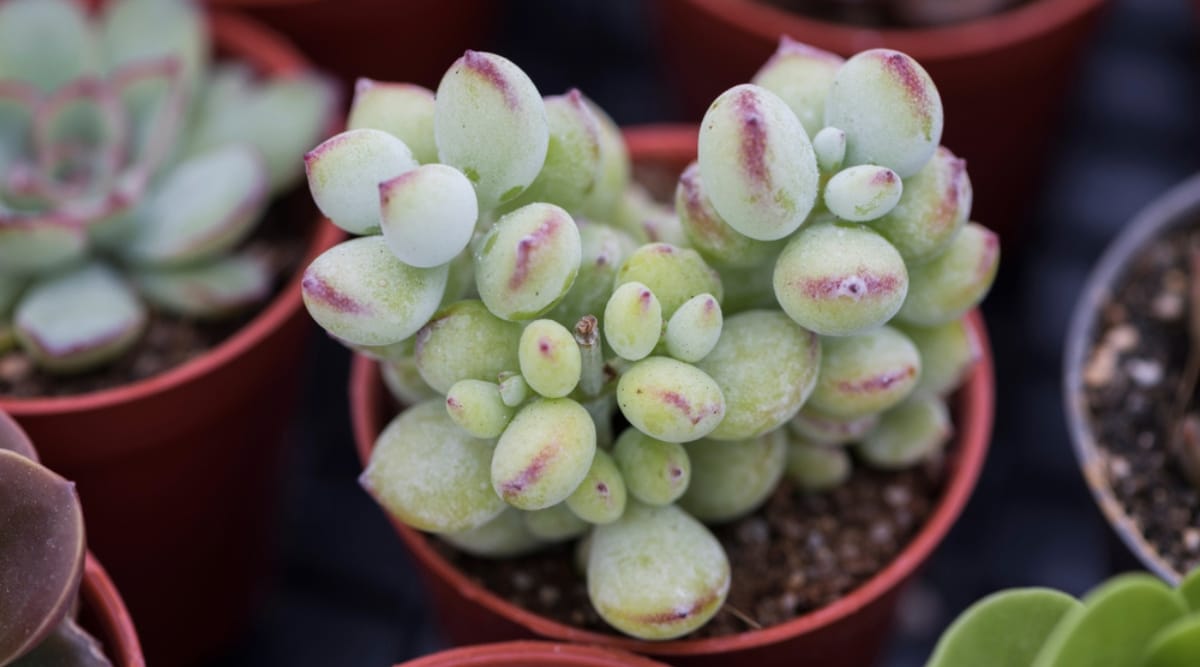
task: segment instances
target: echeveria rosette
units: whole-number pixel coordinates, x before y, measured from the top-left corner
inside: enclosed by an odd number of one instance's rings
[[[15,0],[0,7],[0,207],[0,332],[13,331],[10,342],[19,343],[39,367],[52,372],[83,372],[112,361],[137,342],[153,307],[171,315],[205,319],[224,317],[264,299],[275,279],[267,262],[237,250],[259,220],[271,195],[291,187],[300,175],[298,157],[318,137],[332,115],[335,96],[330,85],[309,72],[257,81],[244,66],[228,65],[208,71],[209,35],[201,10],[186,1],[116,0],[92,16],[67,0]]]
[[[883,71],[787,41],[753,83],[732,88],[714,102],[700,130],[698,159],[681,174],[671,206],[656,201],[629,177],[628,152],[607,115],[576,91],[544,98],[516,65],[496,55],[470,51],[452,65],[435,94],[406,84],[360,82],[349,130],[310,153],[309,182],[323,211],[361,237],[329,252],[309,272],[334,278],[305,288],[314,317],[340,339],[383,361],[388,388],[423,417],[453,431],[449,462],[384,465],[403,441],[406,456],[438,458],[438,444],[412,420],[390,424],[377,445],[369,486],[394,516],[479,557],[508,557],[576,538],[593,606],[616,629],[648,640],[680,636],[702,625],[719,608],[728,589],[729,563],[705,524],[727,522],[756,511],[786,478],[799,493],[822,493],[844,482],[858,464],[889,471],[937,457],[953,431],[944,397],[961,383],[978,355],[961,316],[985,294],[994,264],[986,234],[968,224],[971,192],[962,161],[937,145],[940,129],[918,139],[900,134],[923,117],[940,125],[940,110],[897,102],[897,73],[914,64],[902,57]],[[405,309],[404,326],[384,329],[389,312],[382,301],[420,292],[420,309]],[[481,510],[453,527],[429,518],[426,503]],[[373,247],[373,261],[336,256],[355,244]],[[340,330],[325,308],[336,305],[358,321]],[[442,291],[430,276],[439,271],[468,288]],[[980,257],[989,269],[962,286],[961,274]],[[935,101],[937,91],[913,69],[924,98]],[[842,114],[848,93],[862,106]],[[467,463],[462,442],[477,442]]]

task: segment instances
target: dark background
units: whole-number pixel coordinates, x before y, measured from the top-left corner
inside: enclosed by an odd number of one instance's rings
[[[1070,312],[1091,264],[1131,215],[1169,187],[1194,172],[1200,159],[1197,33],[1200,17],[1188,0],[1115,0],[1089,43],[1056,138],[1039,196],[1029,203],[1030,215],[1020,223],[1028,232],[1019,247],[1006,246],[998,281],[985,307],[997,363],[997,419],[991,454],[980,484],[966,512],[900,604],[896,634],[883,666],[914,667],[924,664],[939,633],[956,614],[980,596],[1009,585],[1048,585],[1079,595],[1113,572],[1137,567],[1109,532],[1083,485],[1070,449],[1061,407],[1061,349]],[[380,667],[435,650],[441,646],[410,562],[383,516],[356,484],[359,468],[353,450],[346,401],[348,353],[316,335],[309,353],[303,407],[294,429],[286,500],[280,523],[281,563],[270,597],[251,631],[214,665],[326,665]],[[642,3],[633,1],[546,0],[507,3],[489,47],[521,65],[544,92],[555,93],[575,85],[599,102],[621,124],[680,120],[665,74],[656,68],[655,35]]]

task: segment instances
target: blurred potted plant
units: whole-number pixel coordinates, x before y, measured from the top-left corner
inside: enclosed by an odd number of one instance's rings
[[[1065,404],[1074,447],[1085,479],[1110,525],[1146,567],[1173,583],[1200,563],[1200,424],[1197,414],[1196,388],[1200,349],[1200,241],[1195,224],[1200,215],[1200,177],[1193,177],[1171,190],[1140,212],[1114,241],[1093,270],[1073,314],[1065,355]]]
[[[979,181],[976,193],[976,211],[995,226],[1002,238],[1017,238],[1035,193],[1039,175],[1081,47],[1096,21],[1104,0],[992,0],[980,2],[872,2],[737,0],[659,0],[657,17],[670,78],[677,83],[688,113],[697,116],[721,89],[749,78],[785,36],[844,57],[870,47],[886,47],[909,53],[926,67],[941,92],[948,116],[958,120],[946,126],[945,143],[968,161]],[[891,17],[910,16],[908,23],[893,20],[888,25],[855,25],[812,16],[817,9],[852,5],[858,8],[885,6],[892,8]]]
[[[0,404],[35,438],[48,465],[76,482],[88,508],[93,548],[106,560],[148,635],[153,658],[177,665],[205,645],[225,640],[243,619],[260,577],[275,489],[276,462],[289,410],[305,323],[300,313],[298,266],[335,242],[338,234],[298,199],[268,206],[270,197],[293,189],[304,149],[333,125],[335,94],[285,42],[245,19],[217,14],[207,18],[185,1],[120,0],[91,12],[64,0],[13,0],[0,7],[0,106],[3,110],[2,209],[0,216]],[[209,51],[215,49],[231,61],[209,68]]]
[[[801,102],[835,109],[811,144],[800,120],[806,113],[760,85],[738,85],[715,101],[701,129],[648,137],[661,156],[632,150],[633,163],[666,163],[674,210],[630,183],[629,151],[612,121],[578,92],[544,98],[519,67],[497,55],[469,51],[446,72],[435,95],[401,84],[363,86],[351,107],[350,130],[322,143],[307,155],[310,190],[324,214],[357,237],[324,253],[305,272],[304,295],[309,312],[330,334],[383,363],[385,381],[408,409],[388,424],[374,363],[360,358],[351,384],[365,487],[387,510],[433,583],[438,613],[455,642],[474,642],[532,634],[696,661],[790,662],[798,652],[838,656],[836,664],[867,664],[880,648],[897,588],[940,540],[975,483],[990,428],[990,373],[981,323],[965,315],[987,292],[999,259],[994,235],[968,220],[971,190],[960,160],[938,146],[942,120],[936,89],[915,60],[895,51],[870,51],[846,62],[821,95]],[[830,552],[863,553],[865,531],[828,535],[823,571],[748,565],[743,556],[771,540],[803,551],[810,520],[837,528],[858,515],[874,526],[881,559],[851,563]],[[958,414],[963,436],[945,457],[953,426],[942,398],[970,377]],[[578,538],[584,579],[573,573],[567,544]],[[519,580],[533,576],[546,595],[523,596]],[[757,600],[756,577],[776,596]]]
[[[0,665],[32,665],[43,664],[92,666],[145,667],[137,635],[122,601],[103,569],[86,551],[82,510],[72,484],[41,465],[32,444],[12,419],[0,411],[0,513],[0,525],[5,525],[5,539],[0,542],[0,585],[6,593],[0,601]],[[99,634],[94,638],[85,627],[95,628]],[[81,600],[83,616],[78,615]]]
[[[447,650],[403,663],[400,667],[663,667],[662,663],[656,662],[634,655],[597,647],[529,641],[514,641]]]
[[[941,638],[926,667],[992,666],[1111,665],[1140,665],[1146,667],[1187,667],[1195,664],[1200,652],[1200,570],[1196,570],[1175,590],[1148,574],[1128,574],[1116,577],[1096,588],[1080,601],[1061,592],[1040,588],[1011,589],[988,596],[962,613]]]

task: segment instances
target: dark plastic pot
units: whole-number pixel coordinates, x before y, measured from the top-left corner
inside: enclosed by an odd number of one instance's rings
[[[758,1],[742,0],[660,0],[658,19],[664,56],[690,117],[698,119],[714,98],[730,86],[748,81],[774,51],[782,34],[847,57],[867,48],[888,47],[909,53],[929,71],[941,94],[947,120],[942,143],[968,163],[975,194],[974,217],[1011,242],[1018,235],[1034,199],[1042,165],[1055,129],[1061,127],[1059,115],[1082,46],[1105,0],[1034,0],[992,16],[950,26],[922,29],[879,29],[815,20]]]
[[[864,667],[874,664],[886,640],[900,590],[940,543],[962,510],[977,482],[986,454],[992,426],[994,394],[991,352],[982,318],[975,312],[971,317],[971,329],[983,352],[977,367],[957,397],[956,421],[959,436],[948,464],[945,490],[927,523],[891,564],[845,597],[824,608],[770,628],[718,638],[649,642],[572,627],[524,610],[480,586],[438,554],[425,535],[399,523],[392,522],[421,570],[443,633],[453,644],[474,644],[530,637],[593,645],[649,655],[678,666],[751,665],[755,667],[793,667],[801,657],[811,657],[825,667]],[[361,461],[366,462],[379,432],[392,416],[392,404],[382,385],[377,365],[363,356],[354,360],[349,391],[356,444]],[[695,155],[696,127],[657,126],[628,130],[626,135],[635,164],[681,170]]]
[[[1064,401],[1073,445],[1083,476],[1103,514],[1116,533],[1145,567],[1169,582],[1177,584],[1184,576],[1163,559],[1152,544],[1144,537],[1136,523],[1125,511],[1109,483],[1103,456],[1097,445],[1083,392],[1083,373],[1097,324],[1097,317],[1115,282],[1122,277],[1129,263],[1149,242],[1174,228],[1200,219],[1200,175],[1196,175],[1173,188],[1138,213],[1110,245],[1090,275],[1074,310],[1066,344],[1064,364]]]
[[[397,667],[667,667],[661,663],[630,654],[597,647],[529,641],[515,641],[461,648],[444,651],[404,663]]]
[[[112,389],[70,397],[35,399],[0,398],[0,409],[9,412],[29,433],[46,465],[77,483],[88,521],[89,546],[106,563],[144,633],[152,664],[177,665],[192,663],[225,643],[245,624],[264,580],[279,486],[278,474],[284,436],[296,401],[302,348],[311,325],[301,306],[299,271],[250,323],[207,354],[152,378]],[[278,35],[244,18],[217,13],[210,20],[219,50],[246,60],[266,74],[284,74],[308,67],[303,57]],[[303,266],[341,237],[336,228],[324,221],[313,225]]]

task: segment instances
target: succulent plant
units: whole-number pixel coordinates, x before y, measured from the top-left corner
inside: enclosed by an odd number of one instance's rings
[[[4,539],[0,540],[0,589],[5,592],[0,598],[0,665],[33,665],[52,664],[67,667],[106,667],[110,664],[99,643],[76,623],[75,616],[86,551],[82,509],[73,484],[41,465],[29,443],[4,414],[0,412],[0,525],[4,526]]]
[[[1191,667],[1200,655],[1200,568],[1187,576],[1176,590],[1145,573],[1123,574],[1104,583],[1079,600],[1060,592],[1042,588],[1011,589],[988,596],[964,611],[941,637],[927,667],[956,667],[964,664],[981,667],[1061,667],[1113,665],[1132,667]]]
[[[362,81],[352,106],[349,129],[317,146],[306,157],[310,189],[325,215],[358,237],[328,251],[308,267],[302,293],[312,316],[341,342],[382,361],[387,384],[406,409],[380,435],[361,482],[395,518],[480,557],[507,557],[578,537],[591,600],[602,618],[622,632],[649,639],[673,638],[699,628],[721,608],[730,585],[730,563],[706,525],[726,522],[755,511],[785,478],[802,491],[817,492],[841,484],[859,463],[891,470],[936,456],[952,432],[945,399],[965,378],[978,353],[962,318],[983,297],[996,270],[995,236],[967,222],[971,191],[962,161],[939,147],[942,118],[937,90],[917,62],[896,51],[869,51],[848,61],[786,40],[753,83],[737,86],[715,100],[700,130],[697,161],[680,175],[671,211],[629,181],[629,155],[612,120],[577,91],[545,98],[518,66],[495,54],[469,51],[451,66],[435,94],[410,85]]]
[[[242,62],[209,66],[210,40],[202,11],[185,0],[113,0],[93,15],[71,0],[11,0],[0,6],[0,350],[18,343],[39,366],[54,373],[88,370],[119,356],[137,342],[149,319],[149,307],[185,318],[219,318],[266,298],[275,277],[265,258],[238,248],[259,220],[272,195],[290,188],[300,176],[300,158],[330,120],[335,101],[331,86],[311,73],[299,73],[259,82]]]

